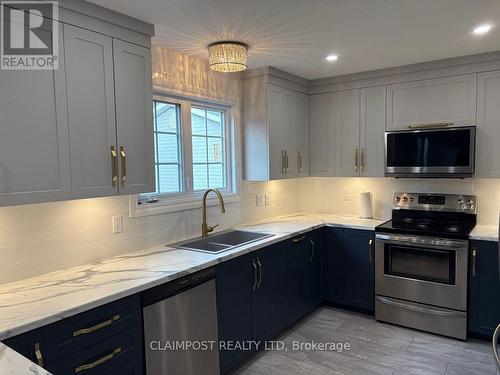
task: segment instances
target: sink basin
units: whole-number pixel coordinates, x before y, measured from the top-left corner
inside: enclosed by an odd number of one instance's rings
[[[204,238],[194,240],[190,240],[170,245],[172,247],[209,253],[215,254],[230,250],[259,240],[273,236],[272,234],[250,232],[238,230],[231,230],[229,231],[223,232]]]

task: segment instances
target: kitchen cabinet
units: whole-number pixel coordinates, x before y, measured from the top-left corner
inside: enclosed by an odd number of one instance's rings
[[[411,126],[439,123],[451,123],[455,126],[470,126],[476,124],[476,74],[466,74],[447,77],[392,84],[387,87],[387,115],[386,130],[392,130],[407,129]]]
[[[330,303],[370,312],[374,312],[374,233],[371,231],[336,228],[329,228],[326,238],[328,245],[325,256],[325,300]]]
[[[472,241],[471,246],[469,280],[470,280],[469,291],[469,331],[473,333],[488,336],[492,336],[495,329],[500,322],[500,280],[499,275],[498,242]]]
[[[309,96],[309,168],[311,176],[334,176],[335,172],[334,161],[334,93],[324,93]]]
[[[283,312],[283,272],[284,268],[283,253],[283,244],[280,243],[217,265],[216,275],[219,339],[223,342],[236,342],[241,343],[253,340],[263,340],[272,338],[284,327]],[[229,350],[222,349],[219,354],[221,371],[226,372],[239,364],[252,354],[252,350]]]
[[[312,232],[309,236],[311,248],[307,261],[307,301],[308,309],[311,310],[320,305],[323,299],[323,269],[324,247],[324,241],[325,229],[320,229]]]
[[[478,74],[477,120],[477,145],[476,150],[477,154],[476,165],[476,176],[487,178],[500,178],[500,107],[498,104],[500,101],[500,70]]]
[[[118,369],[126,369],[126,374],[139,375],[143,373],[143,354],[142,313],[139,295],[134,295],[110,303],[43,327],[39,329],[7,339],[4,343],[55,375],[63,375],[80,372],[85,370],[90,374],[122,373]]]
[[[59,22],[59,44],[58,69],[41,71],[0,71],[0,108],[3,124],[0,128],[0,206],[56,201],[76,198],[84,198],[155,191],[154,170],[151,69],[151,54],[149,48],[126,42],[127,38],[136,41],[146,41],[147,35],[132,31],[135,26],[146,26],[138,21],[127,29],[96,20],[90,25],[76,15],[71,20],[72,24]],[[70,17],[70,13],[64,13],[62,17]],[[98,28],[99,32],[89,30]],[[108,31],[112,36],[104,35]],[[81,23],[82,27],[73,25]]]
[[[308,154],[308,104],[307,95],[297,91],[270,83],[264,75],[250,78],[243,79],[243,146],[244,180],[271,180],[291,178],[308,175]]]
[[[384,140],[386,89],[384,86],[342,91],[335,93],[335,134],[336,144],[335,148],[336,176],[384,176],[384,157],[385,153]]]
[[[64,56],[60,55],[59,70],[0,70],[0,111],[2,118],[0,128],[0,206],[71,199],[71,181],[69,157],[68,126],[67,117]],[[59,49],[63,49],[61,37]],[[51,31],[43,30],[49,35]],[[62,33],[62,27],[58,30]]]

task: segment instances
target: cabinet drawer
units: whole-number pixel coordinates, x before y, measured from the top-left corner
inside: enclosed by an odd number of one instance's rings
[[[51,362],[76,352],[84,348],[95,344],[141,323],[141,315],[140,300],[138,295],[134,295],[105,305],[50,325],[44,328],[46,362]]]
[[[142,330],[140,324],[138,326],[72,354],[60,360],[47,365],[46,369],[54,375],[112,375],[117,374],[138,375],[143,373],[143,349]]]

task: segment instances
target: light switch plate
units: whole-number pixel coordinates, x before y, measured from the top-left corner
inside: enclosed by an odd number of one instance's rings
[[[121,215],[117,215],[112,217],[112,232],[115,234],[124,232],[123,231],[123,216]]]
[[[262,195],[258,194],[256,196],[256,207],[260,207],[263,206],[263,200]]]
[[[265,197],[265,206],[270,206],[271,200],[270,196],[266,194]]]

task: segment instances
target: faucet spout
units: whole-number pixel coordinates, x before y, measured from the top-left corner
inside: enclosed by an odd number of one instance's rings
[[[211,192],[215,193],[217,195],[219,202],[221,213],[225,213],[225,206],[223,197],[219,190],[215,189],[209,189],[207,190],[206,190],[203,196],[202,203],[202,237],[207,237],[209,233],[213,231],[218,225],[218,224],[212,227],[207,224],[207,207],[206,203],[208,194]]]

